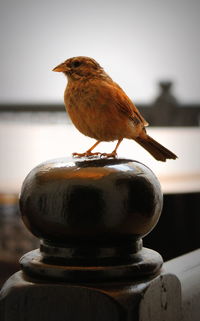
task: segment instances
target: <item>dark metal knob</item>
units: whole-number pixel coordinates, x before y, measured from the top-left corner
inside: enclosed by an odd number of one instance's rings
[[[136,161],[124,159],[84,159],[80,160],[63,158],[45,162],[33,169],[26,178],[23,184],[20,200],[20,207],[23,221],[31,232],[42,240],[41,249],[42,261],[48,263],[56,263],[70,266],[75,265],[117,265],[129,262],[131,264],[139,258],[134,255],[141,250],[141,238],[151,231],[158,221],[162,207],[162,195],[159,182],[151,170],[144,165]]]

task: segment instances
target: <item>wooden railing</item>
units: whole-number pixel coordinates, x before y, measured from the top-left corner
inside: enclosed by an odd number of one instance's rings
[[[169,261],[164,264],[165,273],[171,273],[177,277],[181,285],[181,321],[198,321],[200,318],[200,249],[194,251],[174,259]],[[173,299],[176,303],[176,297],[174,294]]]
[[[171,90],[172,84],[171,82],[159,82],[160,92],[151,103],[147,104],[140,103],[134,102],[144,117],[149,123],[152,126],[200,126],[200,104],[193,104],[195,103],[187,104],[182,104],[178,101],[174,95]],[[31,121],[44,122],[46,121],[51,122],[66,122],[66,120],[70,121],[65,111],[64,104],[40,104],[0,104],[0,115],[2,119],[9,119],[12,115],[12,120],[17,119],[23,119]]]

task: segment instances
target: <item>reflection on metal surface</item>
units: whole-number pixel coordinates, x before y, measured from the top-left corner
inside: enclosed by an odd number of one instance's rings
[[[69,168],[67,162],[62,169],[54,167],[54,163],[62,163],[63,159],[53,160],[49,161],[48,171],[42,169],[47,167],[47,162],[33,169],[26,178],[22,187],[20,201],[20,205],[22,216],[24,222],[34,235],[43,239],[56,241],[62,243],[68,238],[74,238],[78,236],[84,239],[105,238],[109,235],[115,238],[119,235],[126,237],[132,236],[136,237],[147,234],[151,230],[158,220],[162,206],[162,196],[159,182],[153,172],[143,164],[135,161],[116,159],[100,160],[102,159],[88,160],[83,159],[78,162],[74,159],[74,167]],[[121,163],[126,167],[125,171],[120,169]],[[111,162],[112,166],[108,166]]]

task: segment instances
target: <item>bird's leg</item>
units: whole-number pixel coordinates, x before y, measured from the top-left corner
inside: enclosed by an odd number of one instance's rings
[[[111,157],[116,158],[117,156],[117,150],[119,146],[123,139],[122,137],[121,139],[119,139],[114,150],[110,153],[102,153],[101,156],[105,156],[107,158]]]
[[[85,152],[83,153],[74,153],[71,155],[78,157],[88,157],[102,154],[98,152],[94,153],[92,153],[92,150],[102,141],[97,141],[92,147]]]

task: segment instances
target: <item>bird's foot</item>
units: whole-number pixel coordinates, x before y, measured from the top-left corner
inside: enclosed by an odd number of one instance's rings
[[[76,153],[76,152],[72,154],[74,158],[75,157],[79,158],[84,157],[90,157],[90,158],[101,155],[101,153],[99,152],[91,153],[93,152],[87,151],[83,153]]]
[[[110,153],[101,153],[100,157],[101,155],[101,157],[110,158],[116,158],[117,156],[117,155],[116,151],[114,151]]]

